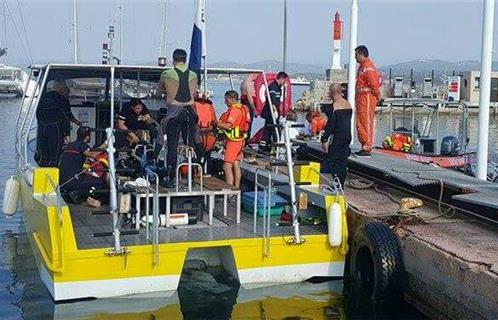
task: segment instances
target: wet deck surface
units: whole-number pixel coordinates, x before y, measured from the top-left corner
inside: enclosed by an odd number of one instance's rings
[[[209,226],[207,222],[208,216],[206,211],[202,216],[202,220],[195,225],[171,227],[167,228],[163,227],[159,228],[159,243],[172,243],[221,240],[252,238],[262,238],[262,217],[258,216],[256,233],[253,232],[253,214],[242,210],[240,224],[236,224],[236,205],[229,203],[227,217],[222,216],[223,202],[221,197],[216,203],[214,214],[213,225]],[[79,249],[105,248],[114,246],[112,236],[104,237],[93,237],[91,233],[112,231],[112,215],[95,215],[91,214],[92,209],[84,205],[70,205],[71,216],[76,236],[77,245]],[[139,235],[132,235],[122,236],[122,245],[139,245],[150,244],[152,240],[152,233],[150,233],[150,241],[146,240],[146,230],[141,226]],[[271,236],[293,236],[293,226],[276,226],[280,216],[271,216]],[[327,225],[319,225],[301,226],[301,235],[327,234]],[[134,230],[134,223],[130,223],[122,227],[122,230]]]

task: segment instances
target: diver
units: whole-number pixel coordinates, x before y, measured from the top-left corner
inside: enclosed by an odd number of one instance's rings
[[[198,117],[193,109],[194,101],[194,95],[197,90],[197,76],[194,71],[189,70],[186,64],[187,54],[185,50],[177,49],[173,53],[173,64],[174,68],[164,71],[161,76],[159,87],[166,93],[167,114],[161,123],[162,131],[166,133],[167,139],[167,151],[166,168],[167,172],[166,183],[166,187],[174,187],[178,157],[178,142],[181,135],[185,144],[196,147],[197,127]]]
[[[53,81],[53,89],[43,94],[38,105],[36,112],[36,117],[38,122],[37,143],[35,158],[40,167],[56,167],[61,153],[63,144],[69,142],[69,138],[72,122],[81,127],[82,123],[75,118],[71,111],[71,106],[68,98],[69,94],[69,89],[64,80],[58,79]]]

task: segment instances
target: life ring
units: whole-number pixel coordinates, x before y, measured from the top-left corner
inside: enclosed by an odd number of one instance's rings
[[[264,75],[266,76],[268,86],[274,81],[275,81],[278,73],[267,73],[263,74],[259,74],[255,81],[254,85],[256,96],[254,101],[256,109],[256,115],[259,116],[262,112],[266,102],[268,94],[266,88],[264,79]],[[288,77],[284,85],[285,91],[284,95],[284,99],[280,106],[279,113],[281,116],[285,117],[292,108],[292,88],[290,80],[290,77]]]
[[[377,221],[370,221],[359,226],[354,233],[350,259],[350,272],[353,288],[363,296],[375,301],[384,302],[393,300],[401,296],[403,275],[403,267],[401,247],[399,240],[389,228],[387,224]]]

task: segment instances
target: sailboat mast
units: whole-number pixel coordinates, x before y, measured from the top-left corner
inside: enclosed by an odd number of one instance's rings
[[[73,0],[73,52],[74,62],[75,64],[79,63],[79,59],[78,52],[79,48],[78,47],[78,15],[77,0]]]
[[[205,25],[206,19],[206,10],[205,1],[203,5],[204,10],[202,14],[202,19],[204,26],[202,32],[203,33],[202,38],[201,55],[204,63],[204,67],[203,71],[204,75],[203,79],[204,85],[204,94],[207,98],[207,64],[206,35],[206,29]]]
[[[161,57],[165,57],[166,53],[166,31],[167,25],[166,27],[167,13],[167,7],[168,1],[166,0],[164,2],[163,16],[161,28],[160,51],[159,56]]]
[[[120,41],[119,50],[119,58],[120,64],[123,64],[123,44],[124,40],[123,23],[123,1],[121,0],[119,0],[119,37],[120,35],[119,43]]]
[[[282,69],[285,73],[286,72],[287,62],[287,0],[284,0],[284,21],[283,40],[283,65]]]

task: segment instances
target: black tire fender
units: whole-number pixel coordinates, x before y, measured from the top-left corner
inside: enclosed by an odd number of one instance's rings
[[[377,221],[369,221],[359,226],[354,232],[350,264],[350,273],[353,287],[356,291],[373,300],[381,302],[401,298],[402,288],[402,283],[404,271],[403,267],[401,245],[399,239],[385,223]]]

